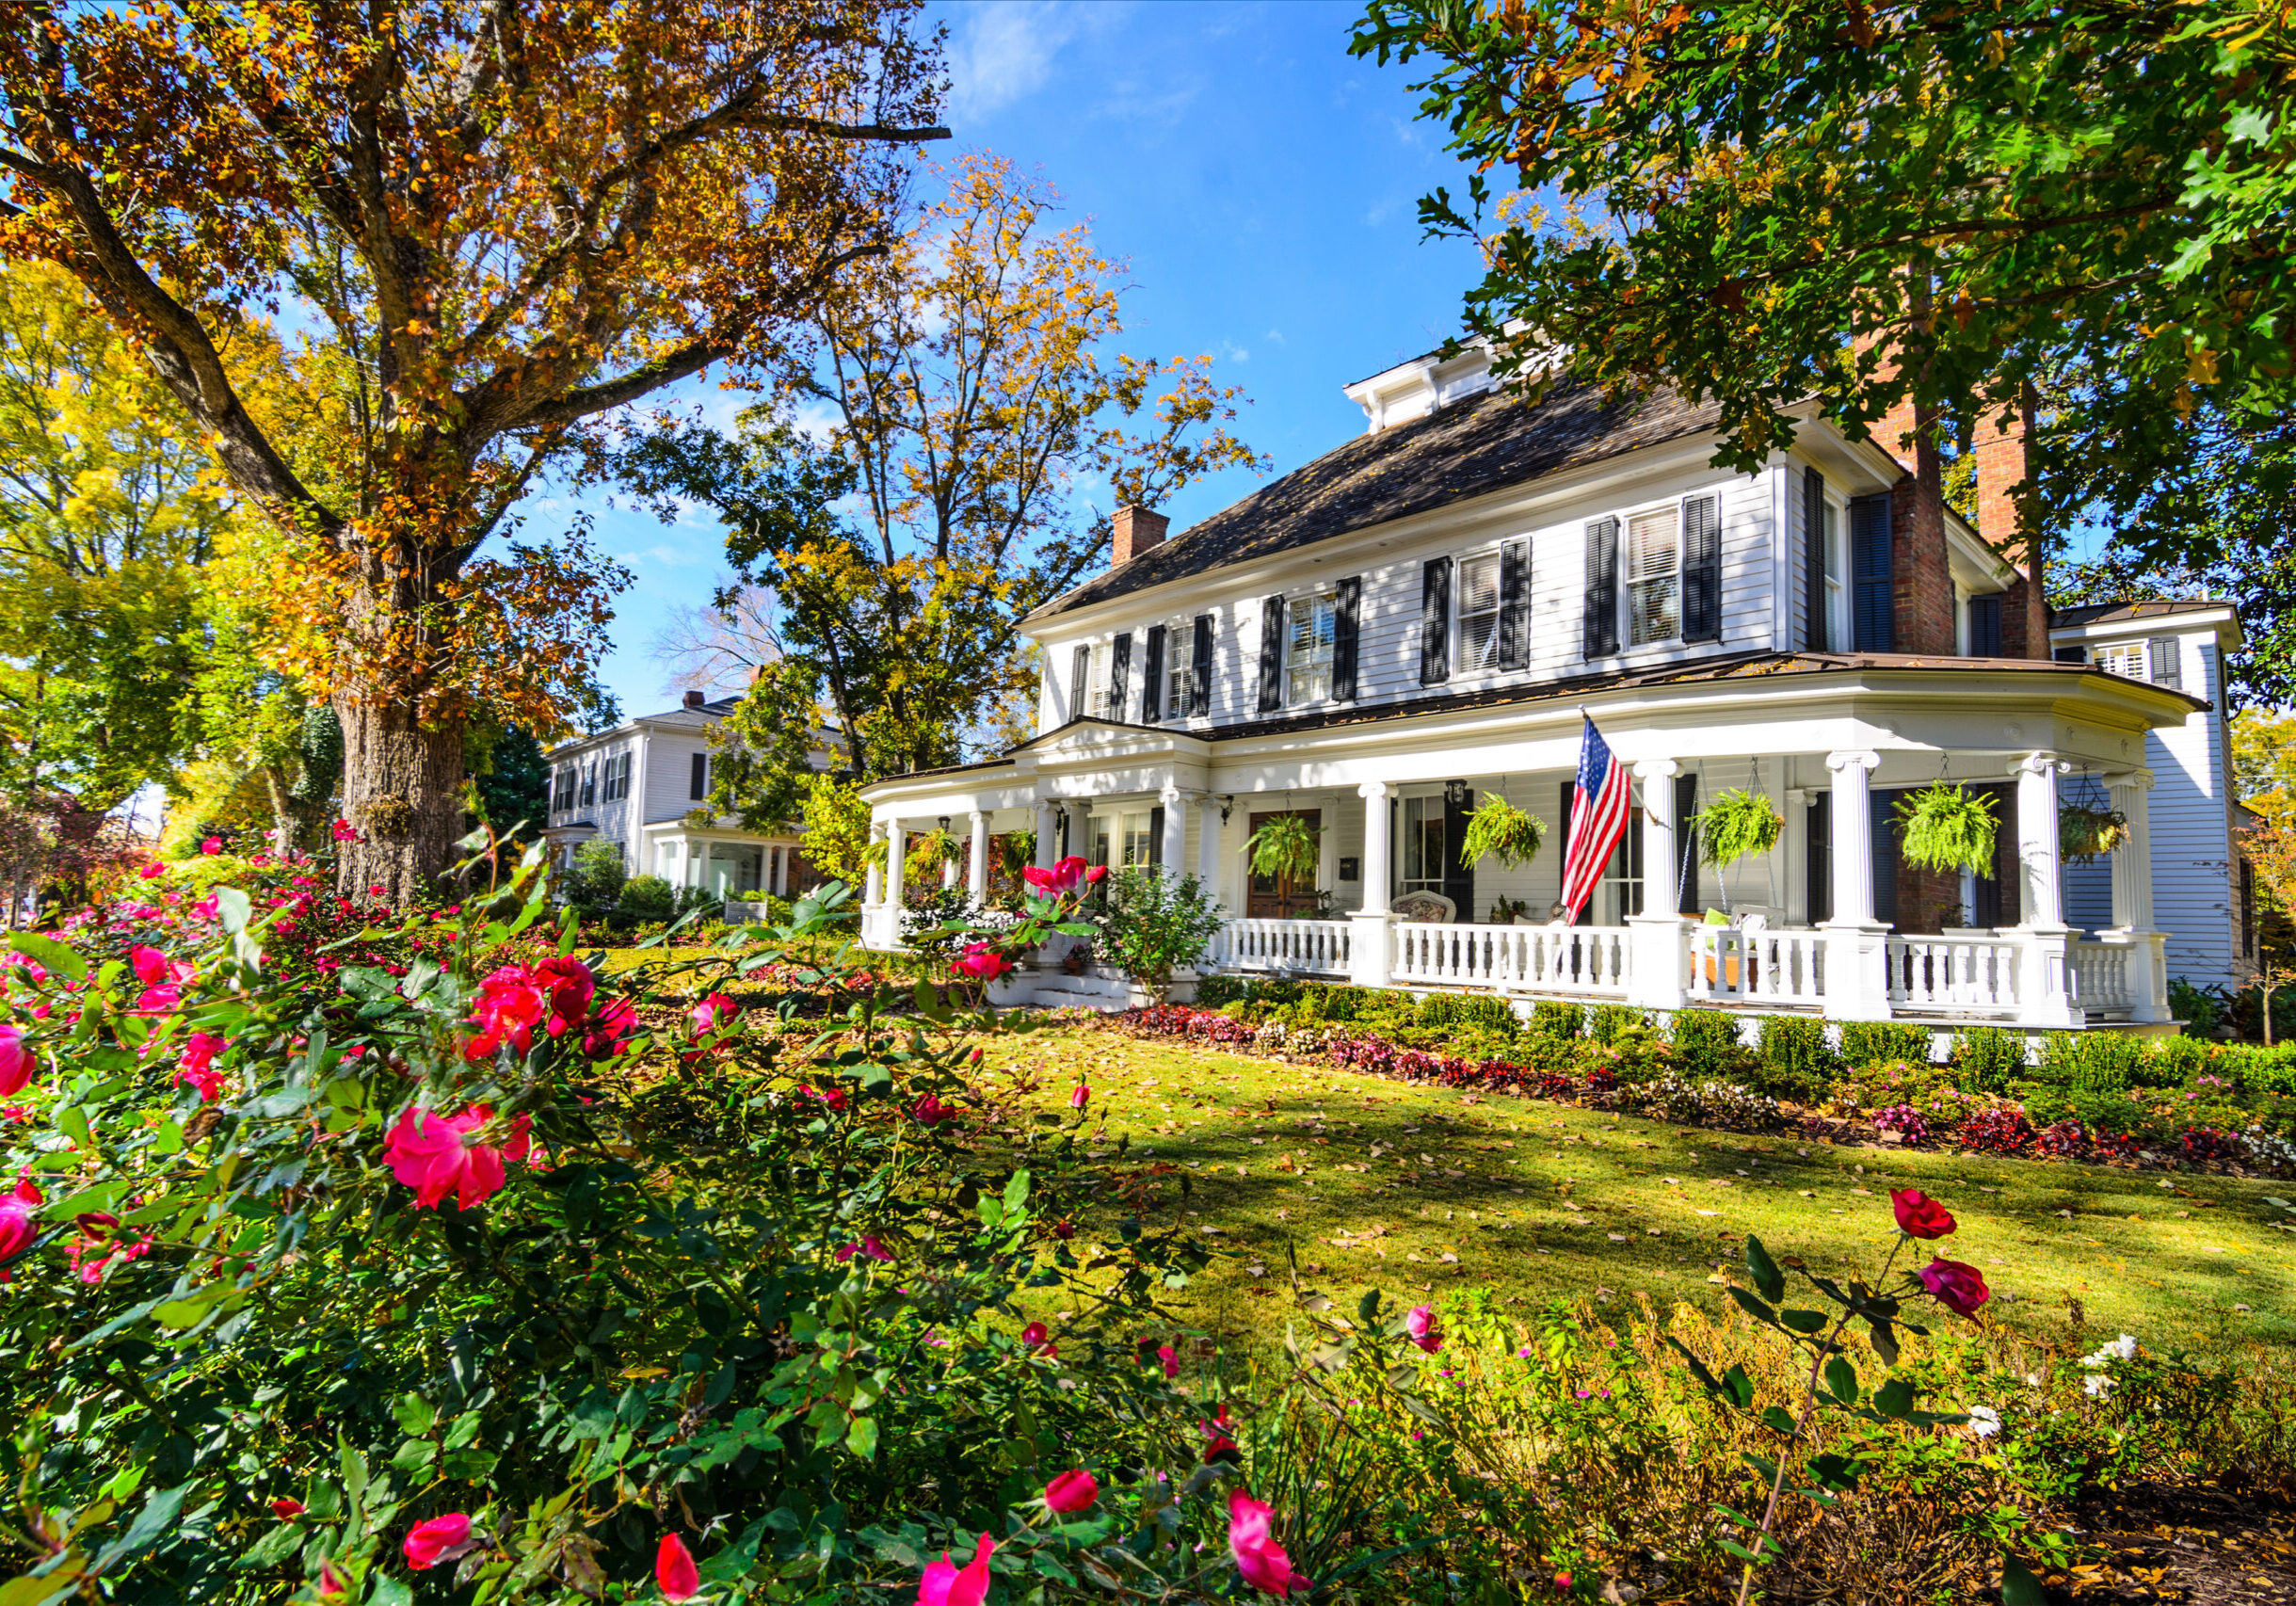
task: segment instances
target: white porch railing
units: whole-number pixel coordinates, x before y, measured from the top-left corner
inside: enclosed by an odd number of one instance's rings
[[[2015,1014],[2019,1007],[2018,975],[2025,947],[2017,938],[1935,936],[1887,939],[1886,948],[1889,1002],[1894,1012],[1900,1009],[1921,1012]]]
[[[1255,919],[1230,919],[1215,938],[1212,955],[1213,964],[1228,969],[1254,971],[1293,971],[1323,974],[1347,974],[1351,961],[1351,923],[1344,921]]]
[[[2135,950],[2126,944],[2081,940],[2068,945],[2068,959],[2074,981],[2075,1002],[2086,1011],[2129,1011],[2136,1002],[2136,989],[2130,965]]]
[[[1691,963],[1687,992],[1694,1001],[1767,1003],[1780,1004],[1822,1004],[1824,1001],[1824,935],[1813,930],[1746,931],[1729,927],[1701,925],[1690,927]]]
[[[1619,927],[1405,923],[1393,926],[1396,945],[1392,973],[1395,981],[1555,992],[1590,996],[1625,996],[1630,973],[1631,951],[1627,929]]]

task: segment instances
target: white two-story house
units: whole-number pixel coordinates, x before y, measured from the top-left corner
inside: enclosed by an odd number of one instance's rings
[[[1919,496],[1906,464],[1879,443],[1852,441],[1812,409],[1791,448],[1750,474],[1714,469],[1716,410],[1666,393],[1618,401],[1567,381],[1533,403],[1494,388],[1481,352],[1413,361],[1352,385],[1367,431],[1171,539],[1152,510],[1119,510],[1114,564],[1026,620],[1045,662],[1036,735],[1002,758],[869,786],[877,829],[895,842],[945,815],[987,835],[1034,828],[1040,857],[1180,866],[1202,875],[1230,914],[1212,963],[1414,988],[1451,987],[1677,1008],[1692,1003],[1854,1018],[2144,1027],[2165,1021],[2170,953],[2202,980],[2230,958],[2225,836],[2190,857],[2215,876],[2183,936],[2160,929],[2148,805],[2156,786],[2224,803],[2216,662],[2237,623],[2193,615],[2180,675],[2128,674],[2114,619],[2068,623],[2058,658],[2030,581],[2006,556],[2022,442],[1989,438],[1981,453],[1978,525]],[[1636,777],[1632,822],[1577,925],[1552,923],[1585,718]],[[1898,795],[1944,778],[1992,794],[2004,822],[1992,875],[1924,873],[1902,861],[1889,820]],[[1764,795],[1784,823],[1776,847],[1715,873],[1684,826],[1724,788]],[[1547,823],[1546,847],[1519,869],[1460,859],[1467,812],[1495,793]],[[1248,874],[1244,843],[1273,814],[1304,814],[1322,844],[1315,875],[1280,882]],[[2093,794],[2128,820],[2126,846],[2070,876],[2059,850],[2059,803]],[[902,854],[865,893],[868,940],[895,942]]]
[[[681,887],[702,888],[727,901],[795,894],[820,879],[808,874],[796,832],[758,834],[707,810],[714,755],[708,731],[733,710],[735,699],[711,700],[700,691],[687,691],[679,709],[631,720],[605,731],[564,744],[551,751],[552,791],[546,835],[561,863],[569,863],[583,843],[601,840],[614,844],[632,875],[657,875]]]

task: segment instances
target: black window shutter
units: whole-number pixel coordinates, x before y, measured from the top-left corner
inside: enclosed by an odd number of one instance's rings
[[[1423,567],[1421,681],[1423,685],[1442,683],[1449,679],[1449,623],[1452,559],[1447,556],[1428,560]]]
[[[1353,701],[1357,696],[1358,623],[1361,588],[1361,577],[1345,577],[1337,582],[1335,591],[1333,660],[1330,695],[1337,701]]]
[[[1587,523],[1582,645],[1583,655],[1589,660],[1613,654],[1617,650],[1618,520],[1606,517]]]
[[[2089,655],[2086,648],[2077,645],[2056,647],[2051,650],[2054,661],[2079,664],[2087,662]]]
[[[1130,672],[1132,638],[1130,632],[1116,636],[1112,645],[1107,717],[1117,720],[1126,719],[1129,708]]]
[[[1518,541],[1504,544],[1501,556],[1501,604],[1499,623],[1499,666],[1503,670],[1517,670],[1527,667],[1529,660],[1529,603],[1531,581],[1528,543]]]
[[[1996,594],[1970,598],[1969,605],[1969,654],[1976,657],[1994,658],[2001,655],[2001,598]]]
[[[1700,914],[1704,907],[1697,877],[1697,842],[1694,817],[1697,808],[1698,777],[1694,774],[1675,777],[1676,861],[1674,868],[1678,913]]]
[[[1898,872],[1901,851],[1894,822],[1895,793],[1872,792],[1870,796],[1870,822],[1872,865],[1872,899],[1876,920],[1893,926],[1898,919]]]
[[[1193,669],[1190,681],[1188,714],[1192,716],[1209,716],[1212,707],[1213,641],[1213,618],[1210,614],[1196,617],[1194,623]]]
[[[2148,640],[2149,677],[2153,684],[2181,689],[2180,639],[2175,636],[2153,637]]]
[[[1461,851],[1467,834],[1470,803],[1451,801],[1452,788],[1445,788],[1442,854],[1442,893],[1453,902],[1455,922],[1471,923],[1478,919],[1472,865],[1461,863]],[[1473,795],[1470,789],[1460,788],[1470,800]]]
[[[1069,702],[1068,716],[1072,719],[1088,713],[1089,682],[1091,650],[1089,645],[1079,645],[1073,650]]]
[[[1690,642],[1715,642],[1722,638],[1721,578],[1722,567],[1718,500],[1710,495],[1687,499],[1682,506],[1683,538],[1683,638]]]
[[[1806,468],[1803,476],[1804,584],[1806,596],[1805,640],[1806,650],[1830,651],[1825,575],[1824,531],[1824,479],[1816,468]]]
[[[1156,722],[1164,716],[1164,682],[1166,627],[1160,624],[1148,628],[1144,649],[1142,717],[1145,722]]]
[[[1857,498],[1850,504],[1854,651],[1887,653],[1894,650],[1894,614],[1891,501],[1886,493]]]
[[[1279,709],[1283,702],[1283,641],[1285,600],[1280,596],[1267,598],[1263,603],[1260,651],[1258,709],[1263,713]]]
[[[1162,804],[1151,807],[1149,814],[1148,842],[1148,863],[1162,867],[1165,812]]]
[[[1806,923],[1814,926],[1830,920],[1832,912],[1831,792],[1820,791],[1807,803],[1806,900]]]

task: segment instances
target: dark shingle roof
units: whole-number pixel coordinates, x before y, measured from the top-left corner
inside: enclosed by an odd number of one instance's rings
[[[1151,550],[1075,587],[1030,616],[1039,620],[1228,565],[1252,561],[1530,481],[1555,472],[1711,429],[1718,407],[1692,405],[1669,390],[1611,401],[1596,386],[1565,380],[1534,404],[1495,390],[1455,402],[1423,418],[1355,438]]]
[[[2182,613],[2232,607],[2231,602],[2218,600],[2181,600],[2083,604],[2051,610],[2051,628],[2085,626],[2091,624],[2160,617]]]

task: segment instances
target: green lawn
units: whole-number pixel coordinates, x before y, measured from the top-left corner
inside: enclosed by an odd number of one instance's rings
[[[2020,1329],[2061,1331],[2078,1300],[2091,1330],[2199,1347],[2296,1341],[2296,1239],[2266,1224],[2293,1218],[2261,1201],[2291,1186],[2208,1176],[1983,1158],[1694,1130],[1506,1097],[1435,1088],[1176,1043],[1133,1042],[1103,1031],[1066,1028],[992,1042],[988,1069],[1041,1078],[1047,1104],[1061,1105],[1078,1070],[1087,1073],[1108,1133],[1180,1168],[1191,1192],[1166,1187],[1160,1210],[1182,1212],[1225,1252],[1188,1295],[1203,1325],[1240,1336],[1278,1325],[1289,1310],[1285,1249],[1294,1252],[1304,1279],[1350,1308],[1364,1288],[1421,1296],[1480,1285],[1533,1305],[1556,1294],[1720,1305],[1726,1296],[1710,1277],[1750,1231],[1813,1269],[1877,1269],[1894,1233],[1888,1189],[1914,1185],[1948,1204],[1961,1223],[1945,1252],[1980,1267],[1996,1293],[1992,1319]]]

